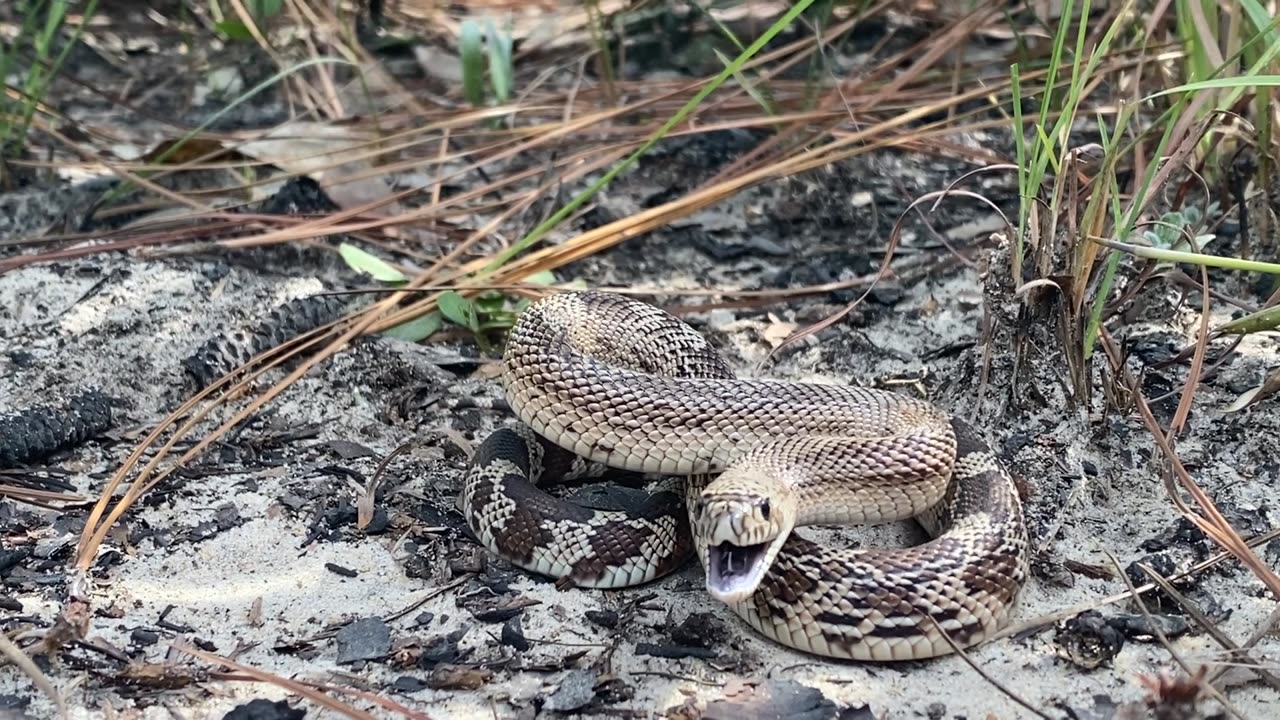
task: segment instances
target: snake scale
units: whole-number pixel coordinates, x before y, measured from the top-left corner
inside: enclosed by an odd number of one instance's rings
[[[961,648],[982,642],[1004,625],[1028,575],[1029,542],[1015,482],[971,426],[926,402],[888,391],[828,384],[739,379],[705,338],[681,320],[651,305],[618,295],[590,291],[557,293],[532,303],[517,319],[506,344],[501,381],[518,424],[496,430],[478,447],[468,467],[458,504],[471,530],[488,550],[522,569],[558,579],[562,587],[619,588],[648,582],[678,569],[693,553],[705,569],[707,590],[763,635],[791,648],[827,657],[874,661],[913,660],[944,655]],[[539,483],[601,475],[606,467],[683,481],[684,490],[661,489],[626,511],[592,510],[550,495]],[[887,522],[915,518],[933,537],[920,546],[897,549],[841,549],[823,546],[793,531],[800,526]]]

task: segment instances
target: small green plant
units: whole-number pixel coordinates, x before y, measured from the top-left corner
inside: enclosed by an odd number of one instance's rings
[[[413,342],[421,342],[443,329],[447,324],[470,332],[480,348],[486,352],[492,348],[491,335],[511,329],[519,315],[529,304],[529,300],[494,291],[484,291],[472,298],[465,297],[453,290],[446,290],[438,300],[438,309],[386,330],[384,334]],[[379,258],[350,244],[342,244],[338,251],[348,266],[392,287],[401,287],[410,279],[397,269]],[[554,274],[548,271],[534,274],[525,280],[530,284],[551,285],[560,282]]]
[[[1202,251],[1217,238],[1215,234],[1205,232],[1203,221],[1206,215],[1213,216],[1217,214],[1218,204],[1216,201],[1210,204],[1207,214],[1195,206],[1189,206],[1179,211],[1170,211],[1163,214],[1159,221],[1143,231],[1142,236],[1152,247],[1161,249],[1196,252]]]
[[[464,94],[468,102],[477,107],[486,105],[485,79],[486,71],[494,98],[499,105],[509,102],[512,96],[514,83],[513,38],[509,31],[499,31],[491,19],[487,19],[482,27],[480,21],[470,19],[463,21],[460,29],[459,48],[462,63]]]

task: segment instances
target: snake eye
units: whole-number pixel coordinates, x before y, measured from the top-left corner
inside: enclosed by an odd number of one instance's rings
[[[764,498],[760,505],[760,509],[762,516],[765,521],[769,521],[771,512],[769,500]]]

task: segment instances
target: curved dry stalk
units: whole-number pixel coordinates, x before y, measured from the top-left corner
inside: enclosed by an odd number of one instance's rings
[[[1104,327],[1099,327],[1099,339],[1114,372],[1128,387],[1141,417],[1158,445],[1168,465],[1165,482],[1171,499],[1183,515],[1209,537],[1239,560],[1276,596],[1280,596],[1280,577],[1254,554],[1250,547],[1231,526],[1214,503],[1186,470],[1169,440],[1152,413],[1142,393],[1140,384],[1129,373],[1114,339]],[[1204,516],[1189,508],[1172,486],[1175,477],[1200,508]]]
[[[14,665],[31,679],[33,684],[47,696],[57,709],[59,717],[64,719],[69,717],[65,700],[33,660],[4,633],[0,631],[0,653],[9,659]]]

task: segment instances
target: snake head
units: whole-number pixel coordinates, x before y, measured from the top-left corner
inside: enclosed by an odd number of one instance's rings
[[[752,595],[772,563],[791,528],[794,515],[787,500],[752,492],[738,492],[717,488],[717,482],[703,491],[698,506],[699,510],[696,525],[699,546],[705,547],[703,561],[706,572],[706,585],[710,594],[725,603],[735,603],[746,599]]]

